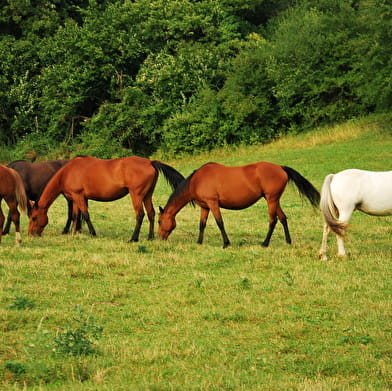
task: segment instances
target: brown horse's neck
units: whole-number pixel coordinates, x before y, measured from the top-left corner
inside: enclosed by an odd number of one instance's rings
[[[47,184],[38,201],[38,206],[43,209],[48,209],[58,196],[61,194],[62,190],[60,185],[61,177],[61,173],[57,172]]]
[[[190,195],[190,193],[187,189],[183,191],[178,195],[172,199],[169,200],[165,208],[165,212],[166,212],[174,216],[187,204],[193,200]]]

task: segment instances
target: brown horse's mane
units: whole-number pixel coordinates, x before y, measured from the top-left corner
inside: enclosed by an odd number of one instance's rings
[[[210,162],[204,164],[200,167],[192,172],[188,177],[177,186],[170,196],[168,200],[164,209],[173,201],[187,190],[189,186],[191,180],[194,174],[206,165],[212,163]],[[194,207],[195,205],[194,201],[193,200],[189,203]]]
[[[65,165],[59,169],[52,177],[46,185],[38,200],[36,201],[35,206],[39,207],[43,207],[41,204],[43,199],[46,202],[45,207],[49,208],[50,206],[60,194],[61,192],[58,188],[58,184],[65,168],[66,168],[66,165]]]
[[[165,209],[173,201],[187,190],[189,186],[191,180],[193,176],[200,168],[196,170],[195,170],[183,181],[182,181],[172,193],[169,198],[166,204]],[[194,201],[191,201],[192,206],[196,206],[195,205]]]

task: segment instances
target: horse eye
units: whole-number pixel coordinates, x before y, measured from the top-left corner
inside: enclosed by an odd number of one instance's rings
[[[37,219],[37,217],[32,217],[32,221],[36,221]]]

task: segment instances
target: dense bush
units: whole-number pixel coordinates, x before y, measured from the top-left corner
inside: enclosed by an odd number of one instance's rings
[[[146,1],[94,0],[80,2],[70,1],[30,1],[8,0],[0,10],[0,142],[23,152],[29,144],[43,156],[61,144],[61,153],[88,153],[103,157],[132,154],[149,155],[160,148],[167,153],[192,152],[218,145],[267,142],[283,133],[329,122],[335,122],[370,112],[390,110],[392,99],[392,59],[392,5],[387,0],[323,0],[319,1],[263,0],[202,0],[150,0]]]

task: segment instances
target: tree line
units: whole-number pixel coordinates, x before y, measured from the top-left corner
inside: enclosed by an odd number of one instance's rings
[[[158,150],[169,155],[206,150],[214,146],[267,142],[283,134],[371,113],[390,111],[392,103],[392,2],[386,0],[218,0],[2,0],[0,11],[0,142],[11,148],[33,147],[43,155],[53,148],[92,154],[102,158],[133,154],[148,155]]]

